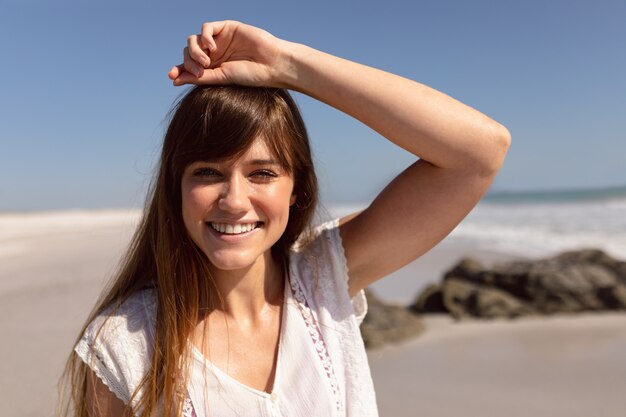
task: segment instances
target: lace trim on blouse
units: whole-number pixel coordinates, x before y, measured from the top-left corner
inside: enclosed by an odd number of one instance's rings
[[[336,405],[340,415],[342,415],[342,395],[333,366],[332,361],[320,330],[316,319],[307,302],[302,289],[297,279],[291,279],[289,280],[294,297],[296,300],[301,313],[305,321],[305,323],[317,352],[318,356],[321,361],[332,388],[336,401]]]
[[[183,417],[197,417],[193,404],[190,397],[188,393],[187,393],[184,399],[183,405],[182,416]]]

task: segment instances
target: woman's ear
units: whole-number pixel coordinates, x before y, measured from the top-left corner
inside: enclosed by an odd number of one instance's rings
[[[292,194],[290,200],[290,206],[294,205],[296,203],[297,199],[297,198],[296,194]]]

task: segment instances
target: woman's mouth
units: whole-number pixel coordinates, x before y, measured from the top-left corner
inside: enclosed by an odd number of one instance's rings
[[[206,223],[214,230],[222,234],[231,235],[237,235],[247,233],[261,226],[264,223],[262,222],[240,223],[234,224],[211,222]]]

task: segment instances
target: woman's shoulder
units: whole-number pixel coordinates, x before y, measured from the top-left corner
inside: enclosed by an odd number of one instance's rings
[[[305,230],[292,247],[291,253],[303,253],[311,251],[317,251],[331,249],[340,249],[336,246],[341,244],[339,232],[339,223],[340,219],[334,219],[323,223]]]
[[[94,318],[87,328],[88,332],[98,331],[105,337],[109,337],[113,334],[133,334],[139,332],[147,332],[152,333],[156,317],[156,291],[153,289],[144,289],[134,293],[121,303],[115,303],[107,307]]]
[[[92,321],[88,324],[76,348],[77,352],[89,356],[94,352],[105,352],[113,356],[131,356],[133,347],[139,352],[145,352],[147,347],[151,346],[154,339],[154,332],[156,321],[156,291],[152,289],[145,289],[134,293],[121,303],[115,303],[107,307],[94,317]]]
[[[302,289],[305,296],[313,300],[317,306],[326,306],[335,318],[342,320],[350,316],[354,316],[357,324],[362,321],[367,311],[367,303],[362,290],[350,299],[348,287],[349,275],[347,262],[339,229],[340,219],[334,219],[313,228],[302,238],[294,246],[290,255],[290,275]]]
[[[338,218],[321,224],[308,230],[300,236],[298,240],[293,246],[290,255],[290,263],[292,268],[300,275],[313,273],[318,278],[326,279],[329,278],[334,278],[347,283],[348,278],[347,263],[338,227],[339,223]]]
[[[154,334],[156,315],[156,292],[152,288],[136,292],[119,304],[110,305],[101,312],[89,323],[74,349],[76,353],[95,373],[116,396],[126,403],[148,369],[153,348]]]

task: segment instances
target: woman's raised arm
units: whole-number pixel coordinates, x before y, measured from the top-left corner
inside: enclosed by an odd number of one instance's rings
[[[303,45],[280,40],[262,30],[236,22],[227,21],[204,24],[202,34],[189,37],[184,64],[172,69],[169,74],[176,84],[192,83],[196,84],[229,83],[290,88],[316,98],[358,119],[392,142],[420,158],[391,182],[367,209],[342,220],[340,228],[349,268],[351,295],[424,254],[450,233],[478,202],[488,189],[502,164],[510,144],[510,136],[507,129],[483,114],[432,88],[408,79],[324,53]]]

